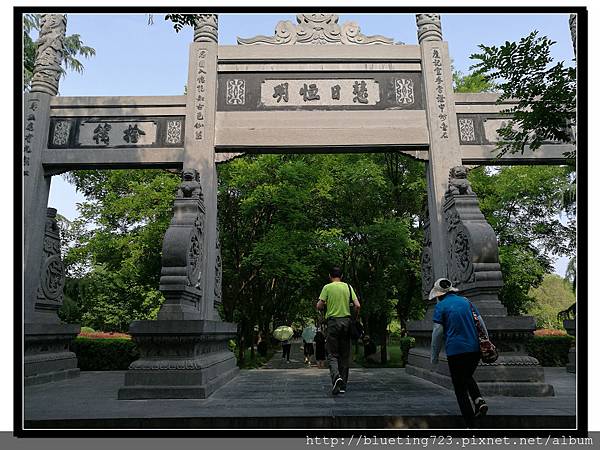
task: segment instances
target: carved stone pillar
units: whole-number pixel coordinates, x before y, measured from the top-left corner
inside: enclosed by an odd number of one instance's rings
[[[571,14],[569,19],[569,23],[572,41],[573,48],[575,57],[577,56],[576,38],[577,36],[577,14]]]
[[[61,66],[64,50],[64,39],[66,31],[67,20],[65,15],[59,14],[43,14],[40,19],[41,25],[37,46],[36,58],[35,60],[30,92],[42,92],[54,96],[58,94],[59,79],[62,72]]]
[[[25,323],[24,375],[25,379],[25,385],[37,384],[79,376],[79,371],[75,354],[69,351],[69,342],[76,337],[80,329],[79,325],[72,325],[60,323],[57,313],[63,301],[63,291],[65,279],[64,266],[61,259],[59,230],[56,219],[56,209],[48,207],[45,228],[45,234],[43,246],[43,252],[44,256],[41,263],[41,275],[37,290],[35,309],[40,320]]]
[[[228,340],[235,338],[237,326],[207,317],[203,305],[206,294],[202,261],[207,249],[204,238],[206,213],[204,202],[203,190],[198,171],[194,169],[184,169],[183,178],[176,195],[173,218],[164,238],[163,245],[160,290],[165,295],[165,301],[160,310],[156,321],[136,321],[131,324],[129,331],[137,345],[141,356],[131,364],[125,378],[125,385],[119,390],[118,399],[183,398],[206,398],[238,373],[235,356],[227,347]],[[212,301],[220,291],[220,272],[219,279],[209,296]]]
[[[217,43],[218,39],[218,14],[201,14],[198,19],[194,28],[194,42],[210,42]]]
[[[75,355],[69,351],[69,342],[79,333],[79,326],[60,323],[57,312],[62,303],[64,282],[64,271],[60,255],[60,238],[56,221],[56,210],[47,207],[51,176],[47,176],[42,165],[42,154],[49,132],[49,115],[51,98],[57,94],[60,75],[67,18],[61,14],[42,14],[41,27],[37,44],[37,50],[30,92],[24,95],[23,138],[23,204],[24,262],[23,266],[24,352],[24,382],[27,386],[77,376],[79,372]]]
[[[442,41],[442,36],[441,19],[440,14],[432,13],[427,13],[425,14],[416,14],[416,18],[418,41],[420,43],[427,41]]]
[[[532,396],[554,396],[554,388],[544,382],[544,372],[537,359],[527,355],[526,346],[535,329],[534,317],[508,317],[505,308],[498,299],[498,293],[503,285],[498,256],[497,239],[495,233],[480,211],[477,199],[466,178],[467,172],[465,166],[458,166],[451,169],[443,207],[447,241],[447,275],[462,294],[474,303],[484,318],[492,341],[499,348],[500,356],[496,363],[488,364],[480,363],[475,376],[483,395]],[[440,355],[440,364],[434,367],[430,363],[430,353],[433,313],[436,302],[428,302],[428,308],[424,320],[409,322],[408,333],[416,339],[416,346],[409,351],[406,372],[450,388],[452,384],[445,354]],[[430,291],[424,288],[431,281],[423,277],[424,295]],[[427,255],[427,242],[426,238],[423,255]]]

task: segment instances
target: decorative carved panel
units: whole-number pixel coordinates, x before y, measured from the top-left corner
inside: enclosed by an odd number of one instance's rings
[[[311,14],[296,14],[297,26],[289,21],[281,21],[277,23],[274,36],[265,36],[261,35],[251,38],[236,38],[239,45],[247,45],[263,44],[272,45],[285,45],[306,44],[319,45],[328,44],[347,45],[394,44],[394,40],[380,35],[366,36],[361,33],[358,24],[354,22],[346,22],[341,27],[338,23],[339,18],[336,14],[315,13]]]

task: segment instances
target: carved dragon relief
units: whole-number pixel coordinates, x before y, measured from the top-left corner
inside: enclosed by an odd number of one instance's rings
[[[61,64],[63,59],[64,49],[64,43],[67,19],[65,15],[61,14],[43,14],[41,17],[41,27],[37,43],[36,54],[30,92],[43,92],[52,95],[57,95],[58,91],[59,79],[62,73]]]
[[[268,44],[273,45],[285,45],[306,44],[321,45],[325,44],[352,45],[387,44],[394,44],[394,40],[380,35],[366,36],[360,32],[360,28],[356,22],[346,22],[341,27],[338,23],[339,17],[335,14],[315,13],[311,14],[296,14],[297,26],[290,21],[281,21],[277,23],[274,36],[267,36],[261,35],[250,38],[237,38],[238,44],[243,45]],[[400,42],[396,44],[404,44]]]

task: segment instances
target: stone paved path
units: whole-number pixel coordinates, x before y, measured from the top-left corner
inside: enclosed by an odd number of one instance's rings
[[[289,364],[282,356],[283,354],[281,346],[279,346],[279,350],[277,350],[272,358],[265,364],[260,369],[307,369],[311,368],[318,370],[314,356],[312,356],[310,366],[304,363],[304,356],[302,347],[303,343],[302,339],[297,339],[292,341],[292,345],[290,355],[290,360]]]
[[[455,397],[453,392],[424,380],[406,374],[404,369],[370,369],[358,368],[351,371],[348,393],[332,397],[328,371],[313,369],[281,370],[244,370],[232,381],[215,392],[208,400],[117,400],[117,392],[124,382],[124,372],[83,372],[79,378],[25,388],[24,412],[28,427],[73,428],[228,428],[457,428],[463,427]],[[486,428],[572,428],[575,423],[575,375],[566,373],[565,368],[545,368],[546,380],[555,387],[556,397],[532,398],[488,397],[489,412],[482,426]]]

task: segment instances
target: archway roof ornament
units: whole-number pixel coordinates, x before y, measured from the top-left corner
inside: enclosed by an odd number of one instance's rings
[[[281,21],[277,23],[274,36],[265,36],[261,35],[250,38],[236,38],[239,45],[254,45],[258,44],[281,45],[310,44],[315,45],[331,44],[346,45],[394,44],[394,40],[380,35],[366,36],[360,32],[360,28],[356,22],[347,22],[340,26],[338,22],[339,18],[337,14],[315,13],[311,14],[296,14],[297,26],[290,21]],[[395,43],[402,45],[402,41]]]

